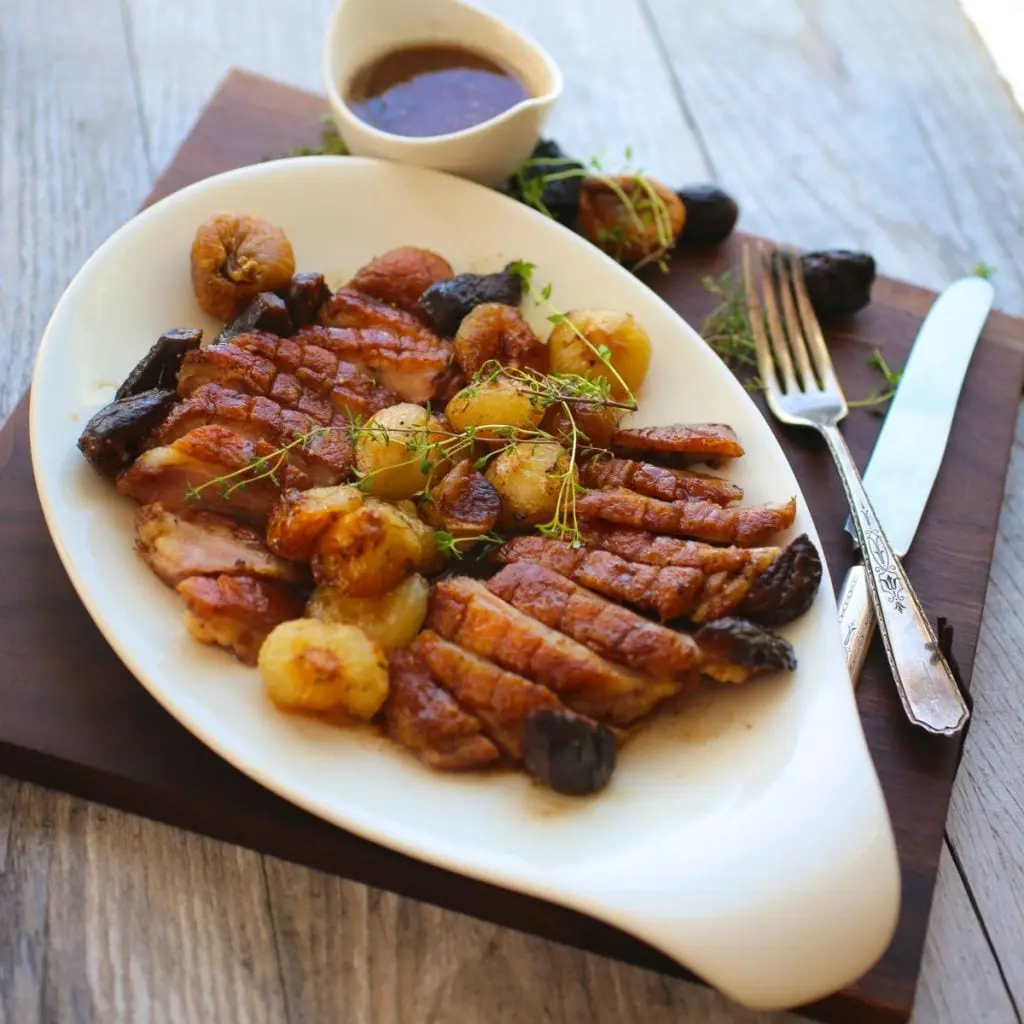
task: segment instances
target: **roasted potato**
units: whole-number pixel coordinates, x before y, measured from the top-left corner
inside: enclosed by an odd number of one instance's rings
[[[496,457],[486,469],[486,478],[495,488],[502,500],[502,509],[499,521],[507,529],[534,526],[550,519],[555,512],[564,474],[570,469],[569,454],[562,446],[552,441],[530,441],[514,445]],[[578,485],[578,471],[572,465],[573,486]]]
[[[411,403],[404,403],[381,410],[371,417],[360,431],[356,446],[356,464],[362,480],[361,487],[366,493],[393,499],[408,498],[422,490],[430,478],[443,470],[443,453],[435,446],[447,437],[441,421],[422,407]]]
[[[421,630],[426,615],[429,585],[423,576],[416,574],[407,578],[385,594],[376,598],[361,598],[347,596],[330,584],[321,585],[314,590],[306,609],[306,614],[326,622],[345,623],[360,627],[368,636],[386,650],[406,647]]]
[[[271,632],[260,649],[258,664],[269,698],[282,710],[312,712],[340,712],[365,720],[372,718],[382,706],[388,694],[388,673],[386,656],[382,648],[358,627],[306,618],[284,622]]]
[[[491,360],[503,365],[535,370],[543,374],[547,370],[548,356],[544,345],[516,308],[497,302],[488,302],[476,306],[462,319],[454,338],[455,358],[467,375],[472,375]]]
[[[358,270],[347,286],[416,314],[418,299],[430,286],[453,277],[452,267],[443,257],[429,250],[410,246],[404,246],[385,253],[375,258]]]
[[[474,538],[490,531],[496,523],[501,509],[501,499],[494,487],[474,465],[467,459],[455,466],[436,487],[423,497],[420,508],[424,520],[436,529],[444,531],[457,538]]]
[[[624,264],[635,264],[672,247],[683,229],[686,218],[686,210],[680,197],[665,185],[649,177],[642,178],[632,175],[620,175],[610,177],[589,177],[582,182],[579,203],[579,223],[582,233],[599,248]],[[628,205],[621,200],[624,195],[628,201]]]
[[[306,561],[312,556],[316,540],[331,522],[363,504],[364,496],[358,489],[347,485],[339,485],[302,490],[290,489],[285,492],[271,510],[267,525],[267,545],[276,555],[295,561]]]
[[[630,313],[603,310],[580,310],[567,313],[567,322],[556,324],[548,340],[553,373],[580,375],[590,380],[609,379],[611,398],[621,401],[637,393],[647,375],[651,358],[651,344],[648,334]],[[615,373],[599,355],[604,349]]]
[[[331,583],[340,593],[354,597],[379,597],[396,586],[412,572],[431,572],[439,566],[435,532],[415,516],[386,502],[368,499],[364,503],[332,522],[317,540],[311,564],[316,583]]]
[[[513,381],[501,376],[464,387],[451,399],[445,409],[445,417],[455,430],[464,431],[470,428],[477,428],[476,437],[482,441],[507,440],[512,432],[506,428],[535,428],[545,412],[535,399]],[[479,429],[487,427],[497,429]]]

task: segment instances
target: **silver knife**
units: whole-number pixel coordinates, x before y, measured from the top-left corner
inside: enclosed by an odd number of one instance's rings
[[[902,558],[910,547],[940,468],[965,375],[994,298],[994,289],[987,280],[971,276],[951,284],[933,304],[920,328],[863,478],[865,489],[896,554]],[[850,674],[856,685],[876,625],[862,566],[850,569],[839,595],[840,628]],[[845,527],[852,534],[850,521]]]

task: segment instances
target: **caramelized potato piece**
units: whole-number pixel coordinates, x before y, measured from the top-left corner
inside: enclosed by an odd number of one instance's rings
[[[453,276],[453,269],[443,257],[429,250],[410,246],[405,246],[390,251],[373,259],[359,270],[349,283],[348,287],[383,300],[411,313],[416,313],[418,299],[429,287]]]
[[[547,370],[548,357],[546,348],[516,308],[496,302],[488,302],[474,307],[462,320],[455,334],[454,341],[456,360],[468,376],[476,373],[488,362],[494,361],[502,365],[534,370],[543,374]]]
[[[359,719],[370,720],[380,709],[388,695],[388,674],[386,656],[382,648],[356,626],[324,622],[314,619],[297,619],[280,624],[269,634],[260,651],[258,663],[270,699],[282,710],[306,712],[341,712]]]
[[[564,474],[570,470],[569,454],[562,446],[552,441],[531,441],[518,444],[501,453],[487,467],[486,478],[495,487],[502,500],[501,524],[509,528],[534,526],[549,520],[555,512]],[[572,465],[573,486],[578,486],[578,471]]]
[[[494,528],[501,510],[501,499],[494,487],[483,474],[474,468],[471,460],[465,460],[452,469],[444,478],[423,500],[421,504],[424,519],[438,530],[442,530],[457,538],[474,538],[486,533]]]
[[[630,313],[604,310],[577,310],[567,314],[567,322],[557,324],[550,335],[548,344],[553,372],[579,375],[591,380],[608,379],[612,398],[621,401],[628,397],[628,392],[637,393],[646,378],[651,358],[651,342],[647,333]],[[612,371],[599,353],[606,351]]]
[[[532,428],[538,425],[544,413],[543,409],[524,389],[505,377],[497,377],[470,384],[455,395],[445,407],[445,417],[458,432],[476,427],[476,437],[482,441],[507,440],[512,432],[506,428]]]
[[[289,240],[280,228],[261,217],[223,213],[209,219],[198,227],[191,249],[191,271],[194,293],[201,308],[214,317],[226,321],[236,316],[247,303],[261,292],[275,291],[286,286],[295,270],[294,254]]]
[[[353,486],[340,485],[328,487],[313,488],[303,491],[292,489],[285,492],[272,509],[267,524],[267,544],[271,551],[283,558],[298,561],[308,560],[312,555],[317,538],[336,519],[360,506],[365,496]]]
[[[378,411],[360,430],[356,445],[356,464],[361,477],[361,487],[367,493],[393,499],[408,498],[423,490],[429,479],[443,469],[443,452],[437,447],[447,436],[442,422],[423,407],[410,403],[403,403]]]
[[[414,574],[380,597],[372,598],[349,597],[330,584],[318,585],[306,607],[306,615],[328,622],[357,625],[373,640],[387,650],[406,647],[421,630],[426,615],[429,585],[422,575]]]

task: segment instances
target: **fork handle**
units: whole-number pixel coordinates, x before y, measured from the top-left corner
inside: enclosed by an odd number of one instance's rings
[[[849,502],[863,558],[868,590],[895,683],[906,713],[911,722],[930,732],[943,735],[954,735],[963,728],[969,718],[969,710],[932,629],[899,559],[892,550],[863,487],[859,473],[844,439],[835,425],[819,427],[835,461]]]

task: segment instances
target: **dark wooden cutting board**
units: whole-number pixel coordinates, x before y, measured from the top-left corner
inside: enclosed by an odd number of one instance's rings
[[[283,802],[216,757],[165,713],[119,662],[82,608],[62,568],[45,528],[30,468],[27,397],[0,433],[0,701],[0,771],[333,873],[662,972],[687,976],[683,969],[637,940],[581,915],[430,867],[349,835]],[[993,313],[968,375],[942,470],[907,565],[929,615],[946,617],[955,629],[954,652],[965,680],[970,678],[1024,371],[1024,322]],[[960,743],[926,735],[907,726],[877,643],[865,667],[857,701],[894,824],[902,865],[903,905],[897,935],[882,961],[858,983],[804,1011],[830,1021],[906,1020],[912,1005]],[[159,181],[149,203],[206,176],[318,141],[322,99],[237,71],[226,80]],[[866,395],[881,383],[865,361],[876,346],[894,366],[902,366],[932,293],[882,278],[870,308],[829,332],[838,369],[850,396]],[[823,448],[810,433],[779,432],[812,508],[837,585],[850,562],[850,548],[842,530],[846,513],[840,483]],[[698,323],[713,304],[699,278],[739,262],[739,239],[704,257],[677,254],[668,275],[652,274],[649,283],[692,322]],[[882,421],[867,411],[855,411],[843,429],[862,467]]]

